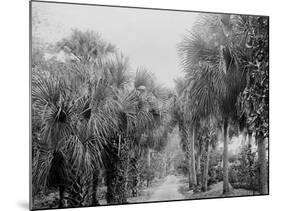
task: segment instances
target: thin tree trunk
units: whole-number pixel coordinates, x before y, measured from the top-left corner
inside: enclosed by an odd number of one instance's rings
[[[223,138],[224,147],[223,156],[223,194],[226,194],[230,192],[229,184],[228,169],[228,130],[229,128],[228,119],[227,117],[224,121]]]
[[[200,188],[201,186],[200,181],[201,183],[201,162],[202,152],[199,151],[197,154],[196,163],[196,172],[197,184],[197,188]]]
[[[252,134],[250,133],[248,133],[247,138],[248,136],[248,140],[247,144],[248,142],[247,151],[247,157],[249,164],[249,172],[250,184],[250,188],[253,192],[253,195],[255,195],[255,189],[254,185],[255,175],[253,168],[254,160],[252,158]]]
[[[252,134],[250,132],[248,135],[248,143],[247,141],[248,146],[252,147]]]
[[[192,183],[193,187],[193,191],[196,187],[197,182],[196,178],[197,180],[196,176],[195,161],[195,152],[194,148],[195,136],[195,126],[193,126],[192,131],[191,147],[191,174],[193,185]]]
[[[150,175],[151,171],[150,173],[151,169],[150,170],[151,162],[151,153],[149,148],[148,147],[147,159],[148,171],[149,173],[147,177],[147,187],[149,187],[150,183]]]
[[[260,172],[259,179],[259,192],[262,194],[268,194],[268,182],[267,169],[267,165],[266,152],[265,139],[257,137],[258,149],[258,156],[259,174]]]
[[[202,190],[203,192],[207,191],[208,183],[208,175],[209,165],[210,149],[210,143],[211,142],[207,141],[206,146],[206,158],[204,167],[203,178]]]
[[[139,167],[138,163],[139,159],[139,156],[136,155],[135,154],[131,160],[132,176],[132,196],[135,197],[138,195],[138,191],[139,179]]]
[[[247,142],[247,140],[248,134],[246,129],[245,128],[242,132],[242,147],[246,146]]]
[[[192,189],[192,180],[191,176],[190,167],[189,168],[188,175],[188,179],[189,189]]]
[[[120,150],[121,146],[121,135],[119,135],[118,144],[118,156],[120,156],[120,152],[121,148]]]
[[[192,175],[192,169],[191,171],[192,166],[191,161],[191,155],[190,158],[188,161],[188,166],[189,164],[188,169],[189,183],[189,189],[193,189],[194,183]]]
[[[147,156],[148,166],[150,169],[151,160],[151,156],[150,149],[148,147],[148,152]]]

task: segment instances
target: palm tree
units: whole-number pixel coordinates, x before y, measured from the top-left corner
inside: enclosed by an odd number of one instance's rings
[[[97,204],[96,196],[97,180],[98,173],[102,163],[100,160],[104,153],[104,146],[107,140],[107,136],[116,128],[112,117],[113,113],[113,99],[109,96],[113,94],[109,84],[105,79],[105,70],[98,66],[98,62],[108,53],[113,51],[112,45],[108,44],[101,40],[99,36],[89,32],[83,33],[75,30],[70,40],[64,39],[64,47],[74,43],[72,54],[76,54],[76,57],[80,58],[77,62],[71,63],[54,62],[46,67],[49,68],[48,74],[44,74],[44,78],[38,77],[36,73],[37,69],[34,69],[33,74],[34,81],[33,86],[34,110],[34,117],[45,122],[36,121],[44,127],[42,135],[46,134],[44,138],[48,142],[53,141],[56,143],[64,139],[64,144],[58,145],[59,149],[51,144],[47,144],[52,146],[53,150],[60,150],[64,149],[65,144],[70,143],[73,147],[78,144],[82,143],[80,155],[77,159],[81,161],[87,159],[93,162],[90,169],[94,179],[92,191],[92,206]],[[79,186],[80,190],[76,192],[77,197],[83,190],[83,184],[78,185],[79,182],[87,181],[79,175],[71,176],[72,180],[75,179],[75,184]],[[80,165],[76,166],[75,163],[70,162],[68,153],[64,155],[69,158],[68,163],[72,169],[76,169],[80,173]],[[98,49],[99,54],[93,54],[93,48]],[[84,199],[80,198],[77,203],[81,205]],[[46,116],[50,109],[51,117]],[[82,129],[85,136],[79,135]],[[56,156],[63,157],[60,153],[56,153]],[[116,57],[116,62],[121,57]],[[116,63],[111,62],[111,67]],[[87,175],[87,180],[92,176]],[[104,64],[102,68],[108,68]],[[119,65],[118,61],[115,65]],[[83,128],[87,128],[86,132]],[[72,192],[71,188],[67,188]],[[87,54],[86,50],[90,51]],[[99,142],[104,144],[98,144]]]
[[[84,109],[81,113],[85,121],[84,127],[87,127],[96,129],[94,135],[102,138],[111,143],[111,138],[116,131],[118,123],[115,106],[116,104],[115,94],[119,89],[123,89],[129,82],[130,78],[128,72],[128,58],[118,53],[113,45],[104,41],[98,33],[91,31],[82,32],[78,30],[74,30],[70,37],[64,39],[56,44],[57,48],[64,51],[72,59],[74,58],[70,69],[75,76],[70,82],[71,90],[76,90],[76,96],[82,96]],[[96,169],[93,173],[92,178],[92,205],[97,205],[98,203],[96,196],[98,184],[98,177],[100,169]],[[108,151],[112,144],[106,147],[107,151]],[[104,123],[104,127],[99,127]],[[103,154],[108,154],[105,151]]]
[[[116,156],[113,157],[117,160],[112,160],[112,165],[107,174],[110,176],[108,182],[109,182],[108,186],[107,199],[108,203],[127,203],[126,190],[127,175],[128,157],[128,145],[130,141],[130,135],[133,129],[136,119],[137,94],[135,90],[130,91],[126,90],[120,90],[116,95],[116,114],[118,130],[114,136],[115,153],[113,152]]]
[[[204,151],[204,145],[205,139],[204,134],[205,136],[203,129],[201,125],[200,125],[197,130],[198,130],[196,134],[196,139],[197,141],[195,145],[196,153],[196,167],[197,187],[197,191],[199,191],[202,185],[202,176],[201,165],[201,161]]]
[[[61,94],[60,90],[63,90],[63,85],[58,81],[48,81],[34,75],[32,82],[33,84],[32,96],[33,118],[40,125],[41,135],[37,138],[39,149],[38,156],[34,164],[34,174],[33,178],[34,192],[36,192],[49,186],[53,186],[58,187],[62,191],[67,182],[63,180],[67,174],[66,168],[50,168],[56,165],[62,167],[66,167],[66,163],[65,158],[62,154],[61,150],[58,146],[59,141],[70,134],[71,130],[70,121],[70,116],[72,115],[71,108],[64,105],[61,99],[63,92]],[[54,183],[51,179],[49,182],[47,178],[51,178],[50,173],[53,173]],[[62,172],[55,172],[55,169],[62,170]]]
[[[134,86],[131,91],[127,86],[127,89],[120,89],[115,92],[116,108],[116,116],[118,124],[118,131],[113,138],[116,147],[112,152],[114,155],[112,161],[107,171],[108,177],[107,181],[109,190],[107,193],[107,199],[108,203],[127,203],[127,191],[129,156],[135,156],[139,156],[138,151],[146,151],[150,156],[149,149],[160,145],[155,143],[155,137],[150,138],[152,133],[150,131],[159,126],[164,116],[163,107],[166,101],[166,90],[161,88],[155,84],[151,75],[145,70],[141,69],[136,72],[136,76],[134,82]],[[148,137],[145,142],[142,141],[144,136]],[[136,157],[133,158],[137,161]],[[137,166],[134,163],[132,165]]]
[[[76,29],[74,30],[73,30],[70,36],[57,43],[56,46],[57,50],[62,50],[67,54],[71,57],[70,58],[82,63],[86,63],[93,62],[98,63],[102,62],[104,57],[111,53],[113,53],[116,51],[114,46],[112,44],[108,43],[102,39],[100,34],[94,31],[88,31],[84,32]]]
[[[142,131],[142,128],[148,128],[148,124],[152,121],[152,116],[148,110],[142,109],[138,107],[139,100],[140,98],[139,94],[140,94],[137,90],[133,89],[132,91],[125,90],[121,90],[116,93],[116,116],[118,123],[118,131],[115,135],[114,142],[115,147],[115,151],[111,152],[116,155],[113,157],[110,169],[108,169],[109,180],[108,181],[108,188],[110,189],[107,194],[108,203],[127,203],[126,189],[127,179],[127,175],[129,160],[129,153],[136,140],[135,135],[136,131]]]
[[[236,103],[239,93],[243,88],[243,78],[242,74],[238,68],[238,63],[234,52],[232,51],[231,34],[230,26],[224,27],[228,19],[224,14],[223,16],[211,15],[202,17],[191,35],[185,37],[179,45],[179,53],[182,60],[182,64],[190,81],[193,81],[192,89],[190,95],[191,99],[193,99],[193,106],[195,109],[193,112],[194,117],[199,118],[206,116],[213,112],[214,108],[219,107],[220,113],[224,120],[223,128],[224,134],[224,150],[223,157],[224,169],[224,180],[223,193],[229,193],[228,174],[228,131],[230,118],[236,114]]]
[[[176,121],[178,125],[181,135],[184,140],[183,143],[187,142],[188,148],[189,150],[190,148],[190,154],[188,157],[190,158],[190,162],[189,171],[190,177],[189,186],[193,188],[195,191],[197,184],[196,170],[195,161],[195,134],[196,122],[192,117],[190,101],[187,96],[190,90],[190,84],[187,80],[181,79],[177,79],[176,81],[175,79],[176,87],[176,94],[174,99],[174,103],[172,111],[174,121]],[[187,140],[189,135],[189,141]]]
[[[95,117],[88,123],[97,125],[94,129],[91,127],[85,127],[85,103],[80,103],[87,98],[73,99],[71,95],[67,92],[68,88],[65,82],[60,79],[52,78],[46,78],[38,76],[34,74],[32,81],[32,105],[34,113],[34,119],[38,119],[38,122],[42,131],[39,137],[38,144],[40,148],[38,158],[35,163],[34,182],[34,187],[40,188],[55,187],[59,188],[60,201],[59,206],[63,206],[64,192],[66,191],[74,197],[68,196],[71,206],[81,206],[84,198],[83,193],[83,181],[88,180],[87,176],[101,166],[102,160],[101,155],[103,151],[103,146],[107,144],[102,134],[107,133],[104,114],[95,114]],[[83,195],[80,197],[76,197],[78,193]],[[104,122],[96,122],[100,120]]]
[[[203,134],[202,136],[205,155],[204,169],[203,170],[202,183],[201,190],[204,191],[202,192],[207,191],[208,183],[208,172],[209,168],[210,152],[212,148],[215,148],[217,141],[217,129],[214,123],[214,118],[213,118],[211,119],[210,119],[203,121],[203,126],[202,130]]]

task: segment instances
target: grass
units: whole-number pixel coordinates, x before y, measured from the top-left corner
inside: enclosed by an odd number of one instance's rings
[[[187,184],[184,185],[186,186],[182,186],[179,190],[186,198],[187,199],[192,199],[209,198],[228,197],[238,196],[242,196],[259,195],[259,193],[255,192],[255,194],[253,194],[253,191],[242,189],[235,189],[231,187],[230,188],[230,192],[227,194],[223,194],[223,182],[220,182],[209,186],[207,191],[205,192],[192,193],[194,192],[188,188]]]

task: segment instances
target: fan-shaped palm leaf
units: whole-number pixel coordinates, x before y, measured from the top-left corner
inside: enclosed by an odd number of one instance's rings
[[[103,65],[104,72],[106,80],[108,81],[110,85],[116,87],[114,88],[120,89],[124,88],[130,81],[130,77],[128,69],[129,67],[129,63],[128,58],[123,55],[124,54],[119,54],[115,53],[112,57],[107,59]]]
[[[106,42],[101,38],[100,34],[97,33],[92,31],[88,31],[84,32],[77,30],[73,30],[73,31],[70,37],[62,40],[62,41],[57,43],[57,45],[59,49],[64,51],[72,56],[80,62],[84,62],[82,63],[93,61],[109,53],[111,53],[115,51],[115,47],[113,45]]]
[[[148,72],[145,68],[142,67],[137,69],[136,75],[134,79],[134,87],[137,89],[150,89],[153,85],[153,78],[152,74]]]

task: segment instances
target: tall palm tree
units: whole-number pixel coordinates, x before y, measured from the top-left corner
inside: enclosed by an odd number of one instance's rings
[[[136,72],[136,76],[134,82],[134,88],[120,89],[115,92],[116,108],[116,116],[118,124],[118,131],[113,139],[116,147],[112,153],[115,155],[108,169],[108,186],[109,190],[107,196],[108,203],[127,203],[127,191],[129,155],[139,156],[138,152],[142,147],[143,151],[148,151],[147,155],[150,155],[149,149],[160,145],[155,143],[156,138],[152,136],[150,131],[159,126],[164,116],[163,107],[167,99],[166,90],[155,84],[151,75],[146,70],[142,69]],[[148,137],[145,142],[142,141],[144,136]]]
[[[85,121],[85,127],[94,128],[96,133],[95,135],[107,140],[107,142],[113,142],[111,138],[117,129],[118,123],[118,119],[115,108],[116,104],[115,94],[119,89],[123,89],[129,82],[130,78],[128,72],[128,58],[118,53],[113,45],[104,41],[98,33],[91,31],[82,32],[78,30],[74,30],[71,35],[56,44],[59,50],[63,50],[73,60],[71,63],[72,68],[70,68],[75,76],[74,80],[71,80],[70,86],[72,86],[72,90],[79,90],[79,92],[75,95],[84,97],[84,111],[82,111],[83,117]],[[96,196],[98,184],[98,177],[100,169],[96,169],[93,173],[92,192],[92,205],[97,205],[98,203]],[[102,122],[106,123],[104,128],[99,127]],[[107,150],[113,145],[110,143],[110,146],[106,146]],[[111,129],[107,130],[106,126],[110,127]],[[103,113],[103,117],[99,115]],[[107,154],[106,152],[102,154]]]
[[[207,16],[203,16],[196,25],[196,30],[194,27],[194,32],[183,39],[178,48],[183,67],[186,72],[189,80],[194,81],[190,96],[194,99],[193,104],[195,109],[193,113],[196,118],[199,118],[213,112],[213,108],[219,107],[220,113],[224,120],[224,151],[223,155],[224,171],[224,180],[223,193],[229,193],[228,174],[228,131],[230,118],[234,115],[236,115],[236,103],[239,93],[243,88],[243,77],[238,67],[238,63],[234,51],[232,51],[231,35],[231,24],[227,20],[231,17],[212,15]]]
[[[126,89],[127,90],[119,90],[116,94],[116,116],[118,124],[118,132],[114,136],[114,140],[115,150],[111,153],[115,154],[111,164],[110,168],[108,168],[108,188],[110,189],[107,194],[108,203],[127,203],[127,195],[126,197],[127,190],[126,190],[129,159],[129,153],[136,140],[135,137],[135,132],[144,130],[142,128],[148,128],[148,124],[152,121],[152,116],[149,112],[149,110],[139,108],[138,105],[140,97],[140,93],[134,89],[130,91]]]
[[[190,158],[190,162],[189,171],[190,177],[189,186],[195,190],[196,190],[197,182],[196,172],[195,159],[195,136],[196,120],[192,118],[191,102],[188,97],[189,91],[190,91],[191,83],[185,79],[177,79],[176,81],[175,79],[176,89],[176,96],[175,94],[173,109],[172,108],[173,119],[177,122],[181,135],[184,140],[184,142],[187,142],[188,149],[190,149],[190,154],[188,157]]]
[[[210,118],[208,119],[203,121],[202,124],[202,133],[203,144],[205,155],[204,170],[203,168],[202,183],[201,189],[204,193],[204,191],[207,191],[208,183],[208,172],[209,168],[210,152],[212,148],[215,148],[217,141],[217,136],[218,130],[216,124],[215,126],[214,118]]]

